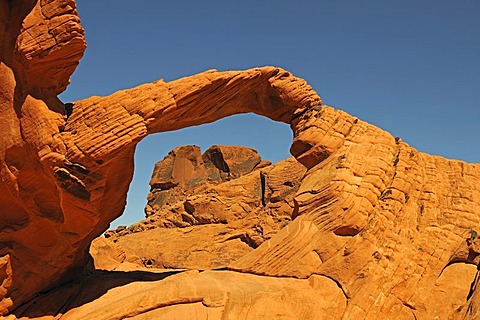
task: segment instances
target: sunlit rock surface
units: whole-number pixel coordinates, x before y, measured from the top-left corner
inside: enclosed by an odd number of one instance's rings
[[[69,78],[85,49],[85,42],[73,0],[0,0],[0,165],[0,312],[8,318],[79,319],[168,319],[172,318],[211,319],[263,318],[306,319],[476,319],[480,317],[476,267],[479,258],[480,166],[421,153],[384,131],[343,112],[321,104],[320,98],[306,82],[279,68],[268,67],[239,71],[220,72],[213,70],[167,83],[162,80],[102,97],[93,97],[65,105],[56,97],[68,84]],[[290,124],[295,135],[290,152],[307,170],[295,195],[295,211],[289,224],[269,239],[226,266],[227,270],[205,271],[167,271],[143,267],[134,262],[120,262],[120,269],[112,271],[124,253],[117,247],[110,258],[110,271],[95,271],[88,252],[91,241],[108,229],[109,223],[123,212],[128,187],[132,176],[135,145],[146,135],[211,122],[231,114],[251,112]]]
[[[291,222],[296,213],[294,197],[307,169],[292,157],[273,165],[267,161],[263,161],[254,149],[236,146],[213,146],[201,154],[200,148],[195,146],[182,146],[173,150],[161,161],[157,163],[150,182],[151,188],[146,209],[146,219],[128,227],[120,227],[113,231],[107,231],[105,236],[109,239],[94,243],[93,248],[106,253],[111,249],[104,246],[105,241],[113,241],[125,251],[125,261],[139,264],[147,267],[204,269],[225,267],[253,250]],[[102,267],[101,259],[95,259],[96,267]]]

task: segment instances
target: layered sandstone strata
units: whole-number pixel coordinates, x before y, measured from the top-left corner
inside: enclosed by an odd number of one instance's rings
[[[59,281],[78,276],[89,261],[88,249],[91,241],[108,229],[109,223],[123,212],[128,188],[133,172],[133,154],[137,143],[148,134],[210,122],[235,113],[250,112],[271,116],[275,120],[289,122],[293,115],[321,102],[317,94],[302,80],[281,69],[270,67],[241,71],[218,72],[214,70],[168,83],[161,81],[118,92],[108,97],[93,97],[64,106],[56,96],[67,86],[69,77],[85,49],[83,32],[76,14],[74,1],[12,1],[2,0],[0,25],[1,41],[0,81],[1,85],[0,98],[3,133],[0,139],[1,187],[0,204],[3,211],[0,223],[0,304],[2,313],[11,310],[39,292],[47,289]]]
[[[306,82],[279,68],[267,67],[241,71],[220,72],[213,70],[167,83],[162,80],[119,92],[107,97],[92,97],[65,107],[56,96],[67,86],[69,77],[83,53],[85,43],[73,0],[0,0],[0,113],[2,132],[0,139],[0,313],[11,313],[10,320],[20,316],[73,319],[164,318],[189,312],[198,318],[262,317],[264,311],[277,318],[416,319],[478,318],[480,298],[477,288],[478,240],[480,201],[480,166],[421,153],[382,130],[343,112],[321,104],[320,98]],[[229,271],[189,272],[169,274],[133,269],[126,273],[88,271],[90,242],[107,229],[110,222],[122,213],[129,184],[132,176],[135,145],[148,134],[211,122],[226,116],[251,112],[290,124],[295,135],[290,153],[308,170],[294,198],[299,207],[295,219],[270,239],[228,266]],[[282,308],[271,308],[280,303]]]

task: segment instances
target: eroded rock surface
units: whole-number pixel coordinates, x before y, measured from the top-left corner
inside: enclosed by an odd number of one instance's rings
[[[192,225],[215,223],[227,223],[229,218],[218,216],[232,214],[226,210],[222,213],[214,208],[200,210],[195,204],[196,199],[195,195],[202,193],[203,198],[211,193],[212,187],[223,182],[234,180],[239,177],[252,172],[261,162],[261,158],[255,150],[243,147],[223,146],[214,146],[210,148],[202,155],[199,147],[193,146],[183,146],[171,151],[165,159],[157,163],[150,182],[151,189],[145,211],[147,216],[158,221],[157,223],[166,227],[177,226],[181,227]],[[253,185],[244,185],[249,189],[244,192],[247,197],[252,198],[252,207],[258,207],[261,203],[256,199],[261,199],[262,191],[259,171],[255,180],[253,176]],[[169,210],[164,207],[171,205],[175,208]],[[206,212],[212,212],[207,217]]]
[[[2,267],[0,275],[0,312],[5,313],[42,291],[61,281],[78,276],[89,262],[88,250],[91,241],[106,230],[110,222],[121,214],[125,206],[126,194],[133,172],[133,155],[136,144],[147,134],[210,122],[235,113],[254,112],[288,123],[292,117],[321,102],[317,94],[302,80],[279,68],[269,67],[240,71],[218,72],[214,70],[168,83],[161,81],[118,92],[108,97],[92,97],[66,106],[55,96],[67,86],[69,77],[86,47],[73,0],[12,1],[0,0],[0,113],[4,130],[0,138],[1,188],[0,254]]]
[[[382,130],[334,108],[322,105],[320,98],[306,82],[279,68],[267,67],[241,71],[220,72],[213,70],[167,83],[162,80],[102,97],[92,97],[66,106],[56,97],[65,87],[86,46],[73,0],[0,0],[0,113],[2,132],[0,141],[0,314],[9,314],[8,318],[31,317],[74,319],[166,318],[183,313],[195,318],[285,318],[314,319],[330,317],[336,319],[475,319],[480,318],[477,263],[479,259],[478,236],[480,213],[480,166],[421,153]],[[295,135],[290,153],[308,169],[295,196],[298,207],[294,220],[274,236],[229,265],[229,271],[185,272],[166,275],[152,269],[147,273],[135,265],[124,265],[125,273],[89,271],[89,246],[124,209],[126,193],[132,176],[134,146],[148,134],[211,122],[226,116],[251,112],[290,124]]]
[[[161,161],[157,163],[150,182],[151,190],[146,208],[146,219],[127,228],[119,227],[114,231],[106,231],[106,237],[124,250],[126,257],[126,261],[150,267],[204,269],[224,267],[256,248],[292,221],[297,213],[295,208],[294,197],[307,169],[293,158],[286,159],[274,165],[262,159],[254,149],[235,146],[213,146],[201,154],[200,148],[195,146],[182,146],[173,150]]]
[[[324,315],[324,319],[339,319],[346,306],[346,299],[343,293],[333,281],[323,276],[313,276],[308,279],[287,279],[271,277],[264,277],[227,271],[205,271],[169,272],[157,270],[157,274],[138,270],[136,274],[121,272],[96,272],[86,278],[83,283],[74,282],[69,287],[51,292],[48,297],[35,299],[36,304],[27,304],[21,308],[22,313],[38,317],[49,313],[52,302],[57,310],[65,310],[61,319],[83,320],[88,319],[108,320],[113,319],[283,319],[318,319],[318,315]],[[64,305],[76,305],[81,307],[68,310],[64,309]],[[54,316],[47,316],[43,320],[52,320]],[[327,299],[318,299],[319,295]]]

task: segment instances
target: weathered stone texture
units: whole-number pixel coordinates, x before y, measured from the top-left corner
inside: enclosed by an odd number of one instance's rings
[[[203,269],[225,267],[259,246],[291,222],[296,213],[294,197],[300,185],[306,169],[292,157],[273,165],[267,161],[263,161],[256,151],[249,148],[234,146],[213,146],[201,154],[199,146],[182,146],[174,149],[161,161],[156,164],[150,183],[152,189],[149,195],[145,219],[127,228],[122,226],[112,231],[107,231],[105,236],[123,249],[126,256],[126,261],[149,267]]]
[[[73,0],[0,0],[0,209],[0,314],[8,314],[7,319],[22,317],[49,319],[69,319],[174,318],[187,313],[193,318],[234,319],[238,318],[337,319],[476,319],[480,317],[477,267],[479,260],[478,238],[480,205],[480,166],[421,153],[381,129],[327,106],[306,82],[279,68],[269,67],[223,72],[213,70],[167,83],[162,80],[102,97],[91,97],[66,106],[56,97],[64,89],[86,46]],[[295,135],[290,152],[307,170],[294,198],[293,221],[254,250],[250,247],[222,271],[164,273],[154,268],[146,269],[125,259],[129,256],[117,246],[105,267],[113,271],[91,271],[88,250],[91,242],[108,228],[110,222],[123,212],[128,187],[132,176],[135,145],[148,134],[208,123],[230,115],[251,112],[290,124]],[[251,179],[254,172],[212,187],[213,194],[229,199],[242,187],[241,179]],[[271,203],[284,191],[272,186],[269,196]],[[273,166],[259,169],[271,176],[282,167]],[[204,203],[196,197],[186,208],[187,214],[193,208]],[[250,189],[245,195],[248,206],[255,206]],[[235,217],[219,217],[232,223]],[[233,199],[228,206],[233,210],[235,203]],[[230,170],[236,165],[225,162]]]

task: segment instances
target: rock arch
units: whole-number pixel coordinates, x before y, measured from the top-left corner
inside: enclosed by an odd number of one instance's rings
[[[0,203],[3,209],[0,233],[2,264],[2,309],[10,309],[69,274],[75,274],[77,266],[81,269],[88,263],[88,248],[90,241],[107,229],[110,222],[122,213],[128,188],[133,172],[133,156],[136,144],[146,135],[214,121],[236,113],[254,112],[288,124],[293,117],[314,106],[322,104],[320,98],[304,81],[279,68],[268,67],[242,71],[218,72],[214,70],[168,83],[161,80],[135,88],[118,92],[108,97],[93,97],[65,105],[55,96],[64,90],[85,48],[83,33],[75,8],[75,2],[70,0],[9,2],[2,0],[0,75],[1,81],[1,115],[8,130],[1,137],[1,190]]]
[[[62,280],[82,274],[89,262],[88,247],[91,241],[107,229],[110,222],[123,212],[127,190],[133,173],[133,156],[136,144],[146,135],[214,121],[232,114],[251,112],[290,124],[294,133],[291,153],[309,169],[297,194],[298,217],[287,227],[266,243],[233,264],[230,269],[254,274],[311,279],[311,287],[317,281],[334,287],[348,303],[339,314],[346,318],[384,318],[401,315],[407,318],[460,317],[477,318],[479,297],[474,285],[468,301],[459,308],[445,308],[439,313],[433,293],[438,275],[454,258],[478,264],[476,246],[464,244],[480,219],[480,166],[423,154],[388,133],[343,112],[321,104],[321,99],[305,81],[280,68],[267,67],[241,71],[220,72],[213,70],[167,83],[162,80],[119,92],[107,97],[93,97],[65,106],[56,96],[67,86],[69,77],[83,54],[85,43],[73,0],[0,1],[0,118],[4,129],[0,138],[0,313],[6,313]],[[448,281],[441,281],[442,285],[448,290]]]

